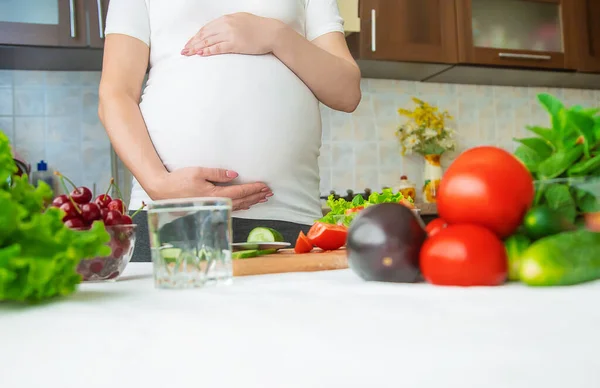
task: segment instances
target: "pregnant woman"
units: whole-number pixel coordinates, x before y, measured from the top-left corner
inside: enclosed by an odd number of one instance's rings
[[[134,176],[130,210],[139,208],[143,201],[189,197],[230,197],[233,202],[233,235],[235,241],[243,240],[254,226],[269,226],[280,230],[287,241],[293,242],[299,231],[305,230],[321,216],[318,159],[321,140],[320,102],[336,110],[352,112],[360,102],[360,72],[349,51],[344,38],[343,25],[335,0],[111,0],[107,17],[103,68],[100,89],[99,115],[117,154]],[[140,227],[133,261],[150,260],[146,213],[142,212],[134,220]],[[143,91],[142,86],[147,69],[150,73]]]

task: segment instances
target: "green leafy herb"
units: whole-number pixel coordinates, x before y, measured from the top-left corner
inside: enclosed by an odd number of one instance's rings
[[[526,128],[530,131],[537,135],[551,145],[553,149],[556,149],[558,144],[557,140],[558,138],[557,134],[551,129],[541,127],[537,126],[527,126]]]
[[[523,162],[530,172],[534,174],[538,172],[538,167],[543,160],[544,160],[540,154],[533,149],[525,145],[521,145],[523,146],[518,147],[515,152],[515,156]]]
[[[600,154],[594,157],[589,159],[584,159],[571,166],[567,171],[569,176],[585,176],[592,173],[600,168]]]
[[[594,122],[593,118],[587,115],[581,111],[568,111],[568,117],[569,121],[577,131],[579,135],[583,137],[583,143],[585,156],[589,159],[591,149],[596,143],[597,139],[594,130]]]
[[[96,222],[89,231],[77,231],[67,228],[62,221],[64,214],[62,210],[55,208],[46,209],[46,204],[51,201],[53,194],[49,186],[40,181],[37,188],[28,183],[27,177],[16,177],[12,176],[16,169],[9,146],[8,138],[0,131],[0,179],[4,182],[10,180],[10,184],[4,184],[0,189],[0,262],[0,301],[36,302],[63,295],[67,295],[75,291],[76,287],[81,281],[81,276],[77,274],[76,267],[81,259],[110,254],[110,249],[106,244],[111,240],[102,223]]]
[[[552,125],[554,132],[559,133],[563,131],[564,125],[564,117],[561,115],[564,109],[564,105],[555,97],[548,94],[538,94],[538,100],[541,104],[549,113],[552,119]]]
[[[566,171],[576,162],[580,159],[583,153],[583,147],[580,145],[570,149],[564,149],[560,150],[541,162],[537,168],[540,178],[545,179],[550,179],[558,177]]]
[[[585,213],[599,211],[600,207],[599,200],[600,194],[586,189],[587,186],[600,187],[600,107],[585,108],[580,106],[567,107],[555,97],[548,94],[540,94],[537,99],[550,115],[551,127],[529,126],[528,130],[538,136],[514,140],[520,144],[514,155],[521,160],[537,181],[536,190],[535,205],[545,205],[560,212],[571,221]]]
[[[547,203],[550,208],[555,210],[563,215],[568,220],[573,223],[575,219],[577,211],[575,201],[571,194],[569,186],[565,184],[552,184],[547,187],[544,194]]]
[[[541,138],[525,138],[515,140],[533,151],[536,155],[541,160],[545,159],[551,156],[554,150],[551,144],[547,141]]]

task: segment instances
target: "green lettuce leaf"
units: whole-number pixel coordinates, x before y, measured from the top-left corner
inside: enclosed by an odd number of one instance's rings
[[[11,177],[15,170],[7,136],[0,132],[0,178],[6,178],[1,182],[12,180],[10,184],[5,183],[0,186],[0,301],[39,302],[53,297],[67,295],[73,292],[81,281],[81,277],[76,270],[80,260],[110,254],[108,243],[110,238],[102,222],[95,222],[89,231],[77,231],[67,228],[62,221],[65,212],[56,208],[46,208],[53,196],[51,188],[41,181],[37,188],[29,184],[26,177]]]

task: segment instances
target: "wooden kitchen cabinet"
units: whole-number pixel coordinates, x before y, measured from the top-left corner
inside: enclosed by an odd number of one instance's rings
[[[418,62],[443,63],[457,63],[457,38],[456,13],[454,1],[450,0],[360,0],[359,11],[361,21],[360,44],[360,59],[372,60]]]
[[[530,68],[573,69],[577,68],[577,59],[574,35],[579,26],[573,12],[573,2],[578,0],[455,0],[457,13],[458,43],[459,62],[469,64]],[[590,4],[598,0],[588,0]]]
[[[84,0],[2,0],[0,4],[0,45],[49,46],[74,47],[87,46],[85,8]]]
[[[107,11],[108,13],[109,0],[86,0],[86,4],[89,16],[90,38],[90,46],[94,48],[103,48],[104,44],[104,33]]]
[[[577,27],[576,41],[578,45],[578,70],[583,72],[600,73],[600,0],[573,0],[575,6],[576,20],[580,21]]]

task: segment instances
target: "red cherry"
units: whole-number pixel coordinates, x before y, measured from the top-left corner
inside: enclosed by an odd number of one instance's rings
[[[112,273],[112,275],[111,273],[107,279],[113,279],[119,276],[120,272],[119,274],[119,271],[116,271]]]
[[[80,218],[79,213],[75,205],[69,201],[60,206],[60,209],[64,211],[66,214],[63,218],[63,222],[73,218]]]
[[[130,247],[131,247],[131,243],[129,239],[127,239],[121,243],[121,247],[125,253],[126,252],[129,251]]]
[[[90,271],[94,273],[98,273],[102,270],[104,266],[102,262],[100,261],[95,261],[90,264]]]
[[[101,218],[103,220],[105,219],[107,214],[108,214],[109,210],[106,208],[100,208]]]
[[[51,205],[54,207],[60,208],[63,204],[70,202],[70,201],[67,195],[59,195],[53,200]]]
[[[99,196],[93,202],[101,208],[107,208],[109,203],[113,200],[112,199],[110,196],[106,194],[103,194]]]
[[[126,225],[134,224],[133,223],[132,218],[128,215],[123,215],[121,219],[121,224]]]
[[[75,202],[79,204],[85,204],[90,202],[92,198],[92,194],[91,190],[86,187],[76,187],[70,194],[70,195]]]
[[[124,255],[125,251],[123,247],[119,246],[116,246],[112,251],[112,257],[116,259],[120,258]]]
[[[103,218],[105,225],[109,226],[114,225],[118,225],[121,223],[121,219],[122,217],[121,213],[115,210],[110,210],[105,214],[107,215]]]
[[[124,205],[121,199],[113,199],[107,206],[108,209],[117,211],[121,213],[124,213]]]
[[[85,225],[84,221],[80,218],[73,218],[66,220],[64,223],[66,227],[73,229],[77,228],[81,228],[85,226]]]
[[[99,207],[94,203],[87,203],[81,206],[81,217],[85,223],[89,225],[95,221],[101,219],[101,212]]]

